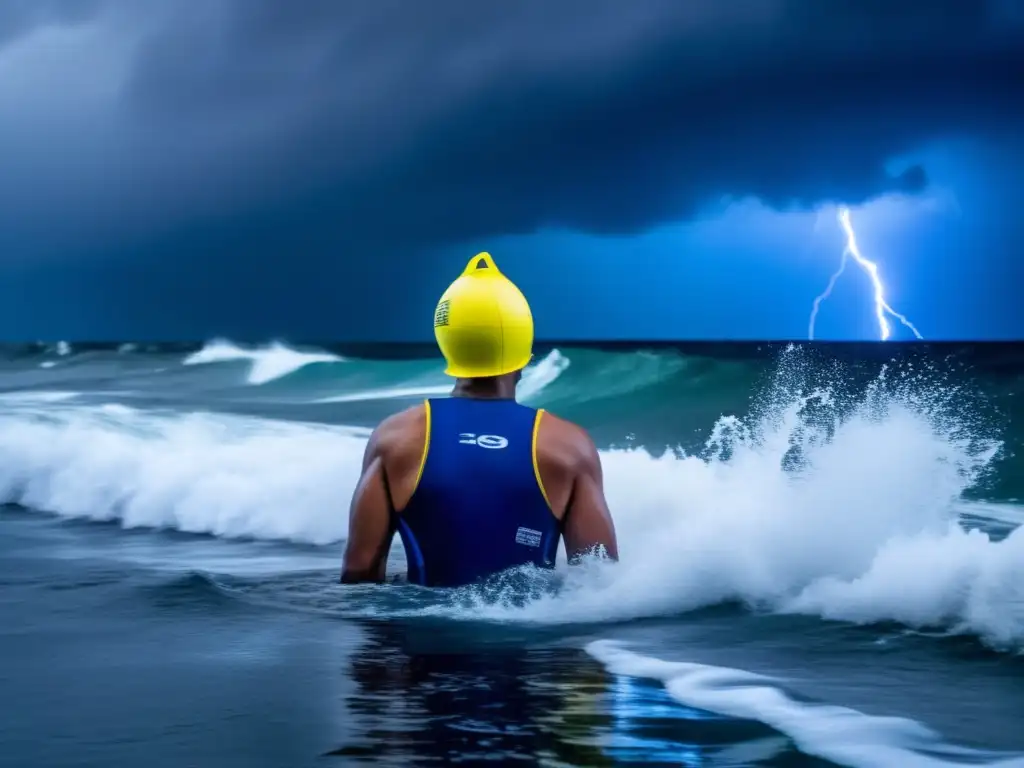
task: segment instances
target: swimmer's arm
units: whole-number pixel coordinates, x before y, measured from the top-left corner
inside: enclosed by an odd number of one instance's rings
[[[585,555],[598,553],[611,560],[618,560],[617,542],[614,525],[605,496],[603,484],[603,472],[598,451],[588,436],[580,441],[581,453],[569,506],[565,514],[564,538],[567,557],[570,564],[578,563]]]
[[[344,584],[383,582],[393,532],[383,474],[383,458],[380,451],[378,433],[374,432],[368,442],[363,461],[363,473],[353,495],[350,510],[348,532],[340,580]]]

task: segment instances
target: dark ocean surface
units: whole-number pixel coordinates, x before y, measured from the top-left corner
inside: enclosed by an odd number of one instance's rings
[[[1017,527],[1024,519],[1024,345],[560,345],[540,349],[521,386],[521,398],[586,425],[601,448],[608,495],[619,533],[622,562],[510,574],[474,588],[437,593],[400,583],[352,588],[336,584],[349,503],[368,431],[387,414],[451,388],[429,348],[240,346],[218,341],[205,345],[28,345],[0,348],[0,767],[463,765],[889,766],[1024,765],[1024,535]],[[388,569],[399,577],[405,558],[396,546]]]

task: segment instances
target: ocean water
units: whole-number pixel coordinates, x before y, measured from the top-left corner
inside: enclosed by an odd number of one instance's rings
[[[1024,563],[1023,348],[1010,345],[714,345],[542,348],[521,384],[521,398],[586,425],[602,451],[607,490],[620,538],[621,563],[508,574],[472,588],[437,593],[402,583],[403,553],[393,549],[387,585],[350,587],[336,584],[350,500],[367,434],[382,417],[450,387],[430,349],[245,347],[219,340],[205,345],[121,346],[32,345],[0,349],[0,766],[286,766],[462,764],[748,766],[879,766],[1024,765]]]

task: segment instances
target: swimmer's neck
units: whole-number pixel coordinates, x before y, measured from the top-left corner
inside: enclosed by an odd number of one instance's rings
[[[501,376],[481,378],[458,378],[451,393],[451,397],[461,397],[473,399],[487,399],[502,400],[515,399],[516,387],[521,376],[521,371]]]

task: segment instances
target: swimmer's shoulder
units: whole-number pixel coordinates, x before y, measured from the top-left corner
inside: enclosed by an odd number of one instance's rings
[[[593,440],[587,431],[577,424],[546,413],[541,416],[537,442],[537,467],[544,492],[552,512],[562,523],[566,551],[571,563],[583,555],[600,550],[612,559],[619,559],[614,526],[605,496],[600,455]]]
[[[382,420],[373,431],[369,439],[368,452],[372,451],[379,456],[389,459],[399,459],[408,454],[415,454],[419,456],[423,449],[427,431],[427,414],[426,405],[420,403],[389,416]]]
[[[560,518],[565,514],[577,477],[599,471],[600,461],[596,446],[587,431],[577,424],[545,411],[541,416],[537,434],[536,453],[537,468],[553,513]]]
[[[542,414],[538,430],[537,442],[538,458],[560,464],[568,468],[576,468],[597,458],[596,447],[588,432],[582,427],[570,421],[545,410]]]
[[[399,511],[405,508],[416,488],[421,466],[425,457],[428,427],[427,409],[424,404],[418,404],[385,418],[371,434],[364,457],[364,473],[377,459],[386,478],[394,508]]]

